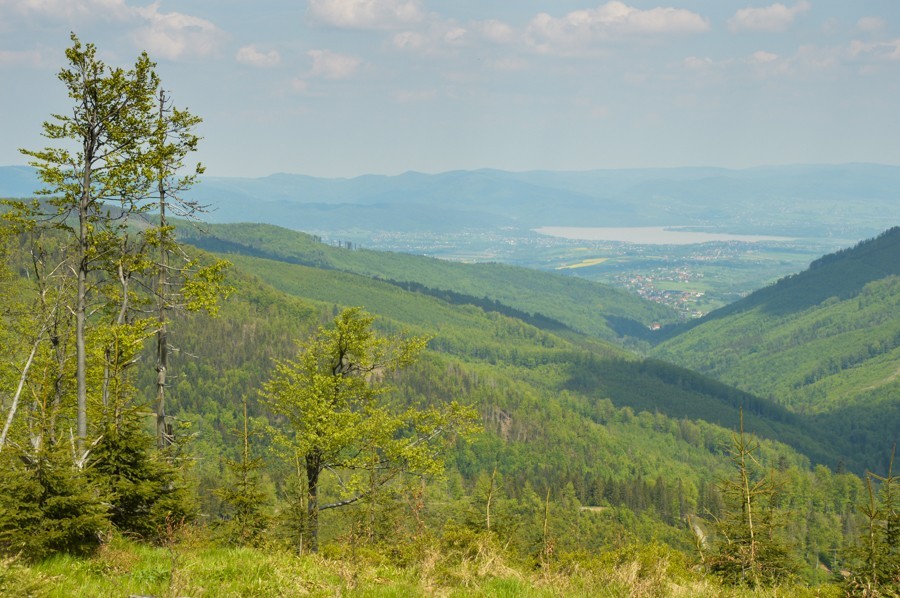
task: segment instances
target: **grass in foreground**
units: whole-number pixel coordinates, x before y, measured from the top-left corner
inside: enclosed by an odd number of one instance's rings
[[[91,559],[60,555],[32,565],[14,558],[0,562],[0,596],[71,597],[156,596],[160,597],[319,596],[384,597],[429,596],[452,597],[479,596],[501,597],[610,596],[841,596],[838,586],[777,588],[761,591],[723,588],[716,580],[688,565],[684,556],[661,545],[633,546],[598,555],[583,555],[558,558],[544,566],[513,563],[491,537],[478,536],[466,547],[415,546],[392,547],[390,556],[369,546],[335,548],[330,556],[296,554],[287,549],[275,547],[257,548],[219,547],[197,534],[185,534],[169,546],[153,547],[119,538],[110,539]]]

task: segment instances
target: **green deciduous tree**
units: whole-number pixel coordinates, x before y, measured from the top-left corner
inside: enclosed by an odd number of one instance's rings
[[[73,33],[72,46],[65,51],[69,66],[60,71],[58,77],[66,87],[73,103],[71,114],[57,114],[43,125],[43,136],[60,145],[39,150],[20,150],[32,159],[45,186],[39,193],[48,197],[44,202],[30,204],[22,217],[62,231],[71,239],[70,268],[76,279],[76,293],[72,310],[75,318],[77,441],[82,460],[88,431],[87,345],[87,325],[94,282],[89,278],[119,246],[118,240],[128,220],[122,216],[139,211],[149,188],[146,157],[147,143],[154,130],[154,102],[159,80],[146,53],[141,54],[132,69],[110,68],[96,57],[96,48],[91,44],[83,45]],[[113,213],[113,204],[122,211]]]
[[[42,201],[8,203],[13,208],[5,217],[10,231],[30,233],[39,240],[49,231],[64,243],[52,264],[41,260],[42,271],[70,274],[74,291],[61,312],[71,313],[74,324],[75,381],[74,404],[78,461],[85,461],[91,397],[100,396],[99,404],[107,407],[116,376],[122,376],[131,364],[123,363],[112,344],[103,348],[101,361],[106,363],[101,376],[92,378],[90,338],[94,326],[141,328],[144,338],[157,335],[157,442],[160,449],[167,445],[165,430],[165,394],[168,359],[168,311],[179,308],[215,311],[216,298],[224,292],[225,261],[202,264],[187,256],[176,241],[173,227],[167,220],[168,213],[191,218],[204,207],[180,195],[193,184],[203,168],[198,164],[189,175],[179,175],[200,139],[193,131],[201,119],[174,107],[161,89],[154,63],[143,52],[130,70],[109,67],[97,58],[96,48],[71,35],[72,46],[65,51],[68,64],[58,75],[73,102],[70,114],[56,114],[43,125],[43,135],[57,145],[39,150],[19,150],[30,157],[44,184]],[[147,303],[155,303],[157,318],[145,318]],[[49,336],[44,326],[37,326],[37,341]]]
[[[0,438],[0,447],[13,446],[10,458],[38,465],[47,461],[48,447],[56,447],[52,457],[59,460],[71,446],[72,487],[88,486],[114,526],[150,538],[169,521],[190,518],[195,508],[171,454],[151,450],[152,440],[142,423],[147,414],[132,379],[146,340],[159,331],[157,371],[165,372],[169,310],[179,308],[214,311],[222,290],[226,261],[202,264],[186,255],[177,242],[166,211],[190,218],[202,207],[180,197],[203,169],[198,165],[191,175],[178,175],[199,139],[193,131],[200,119],[173,107],[161,90],[154,63],[143,52],[130,70],[109,67],[97,58],[97,49],[71,34],[72,46],[66,50],[67,65],[58,74],[73,104],[69,113],[55,114],[43,126],[43,135],[55,145],[41,150],[20,150],[31,158],[44,184],[41,201],[7,201],[0,236],[20,243],[19,270],[28,274],[18,287],[23,317],[3,313],[3,323],[17,326],[19,342],[11,352],[19,369],[14,377],[0,370],[0,402],[8,409]],[[164,399],[165,375],[158,384],[158,421],[165,421]],[[29,398],[18,430],[12,424],[24,396]],[[7,512],[0,519],[2,526],[16,518]],[[82,501],[85,513],[90,514],[92,503]],[[156,307],[157,317],[146,317]]]
[[[331,327],[321,327],[313,337],[303,345],[296,359],[279,363],[272,377],[263,387],[262,395],[283,424],[272,428],[273,438],[289,460],[300,459],[305,471],[306,493],[306,544],[311,551],[318,551],[318,519],[320,511],[352,504],[371,496],[405,472],[422,475],[437,474],[444,468],[436,443],[456,432],[468,432],[475,417],[473,411],[454,402],[434,408],[390,408],[385,398],[392,388],[386,381],[391,372],[413,363],[427,344],[424,338],[389,338],[378,335],[372,327],[374,318],[357,307],[340,312]],[[334,475],[341,489],[341,498],[322,505],[318,499],[322,475],[326,472]]]
[[[4,231],[19,234],[29,253],[19,253],[15,260],[17,268],[25,272],[25,278],[16,277],[4,298],[3,323],[10,334],[4,346],[15,374],[0,381],[3,406],[8,408],[0,440],[0,451],[7,449],[21,452],[25,446],[37,447],[55,444],[61,440],[67,440],[72,428],[74,410],[66,399],[74,394],[74,372],[72,354],[72,336],[73,319],[70,315],[71,300],[74,294],[74,280],[64,272],[64,268],[57,258],[62,248],[58,238],[14,224]],[[12,426],[17,418],[20,425]]]

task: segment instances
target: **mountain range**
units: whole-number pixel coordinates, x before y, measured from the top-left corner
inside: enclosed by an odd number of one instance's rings
[[[457,171],[434,174],[410,172],[394,176],[369,175],[346,179],[326,179],[294,174],[276,174],[261,178],[205,177],[190,193],[190,197],[214,208],[208,216],[211,222],[262,222],[310,232],[374,232],[379,231],[444,233],[463,230],[530,229],[545,226],[691,226],[719,232],[853,239],[872,237],[900,216],[900,166],[868,164],[838,165],[797,165],[733,170],[717,168],[687,168],[581,171],[577,172],[509,172],[494,170]],[[0,167],[0,197],[30,196],[39,185],[30,167]]]

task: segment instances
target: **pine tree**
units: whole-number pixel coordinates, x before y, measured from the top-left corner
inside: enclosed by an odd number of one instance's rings
[[[220,526],[221,533],[228,542],[244,545],[252,545],[258,542],[269,527],[270,519],[266,512],[267,494],[259,489],[259,472],[265,464],[261,458],[252,456],[250,439],[253,433],[248,415],[247,398],[243,397],[242,402],[243,408],[242,429],[238,431],[241,441],[240,460],[223,459],[230,474],[229,483],[217,490],[217,494],[223,501],[227,518]]]
[[[846,587],[849,594],[868,597],[897,596],[900,592],[900,479],[893,474],[894,453],[892,453],[886,477],[866,471],[867,502],[859,508],[866,520],[867,524],[858,546],[849,555],[857,564],[847,582]],[[880,483],[880,491],[876,491],[875,485]]]
[[[744,433],[743,416],[741,412],[739,433],[732,433],[731,459],[735,472],[733,477],[722,481],[719,486],[725,503],[724,511],[715,523],[719,538],[715,553],[710,556],[707,562],[711,570],[717,574],[728,584],[754,587],[771,585],[785,581],[793,575],[796,568],[786,546],[780,538],[780,527],[776,505],[777,489],[769,473],[764,473],[754,454],[759,447],[758,441]]]
[[[109,519],[118,531],[149,540],[159,541],[165,533],[167,524],[173,521],[180,523],[193,521],[197,513],[197,507],[192,493],[183,478],[183,473],[161,453],[153,450],[153,437],[144,430],[141,421],[145,415],[133,409],[119,415],[118,419],[104,422],[102,433],[90,454],[87,471],[88,476],[101,491],[108,507]]]
[[[98,547],[102,536],[109,528],[108,514],[98,491],[74,464],[66,446],[61,443],[34,447],[14,446],[0,455],[0,467],[4,473],[0,480],[0,551],[7,555],[21,554],[31,559],[39,559],[56,552],[87,554]]]

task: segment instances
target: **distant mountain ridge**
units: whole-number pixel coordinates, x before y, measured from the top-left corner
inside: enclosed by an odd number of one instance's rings
[[[868,164],[839,165],[797,165],[733,170],[718,168],[693,168],[605,170],[578,172],[508,172],[489,169],[428,174],[409,172],[396,176],[368,175],[346,179],[327,179],[283,173],[260,178],[206,177],[190,193],[192,198],[213,207],[210,222],[265,222],[303,231],[451,231],[513,227],[527,229],[545,226],[697,226],[726,232],[780,234],[791,236],[826,236],[855,239],[871,236],[900,220],[900,166]],[[0,167],[0,196],[26,196],[39,186],[35,178],[28,184],[29,167]]]
[[[37,190],[41,187],[41,183],[34,168],[29,166],[0,166],[0,198],[20,198],[33,196]]]

